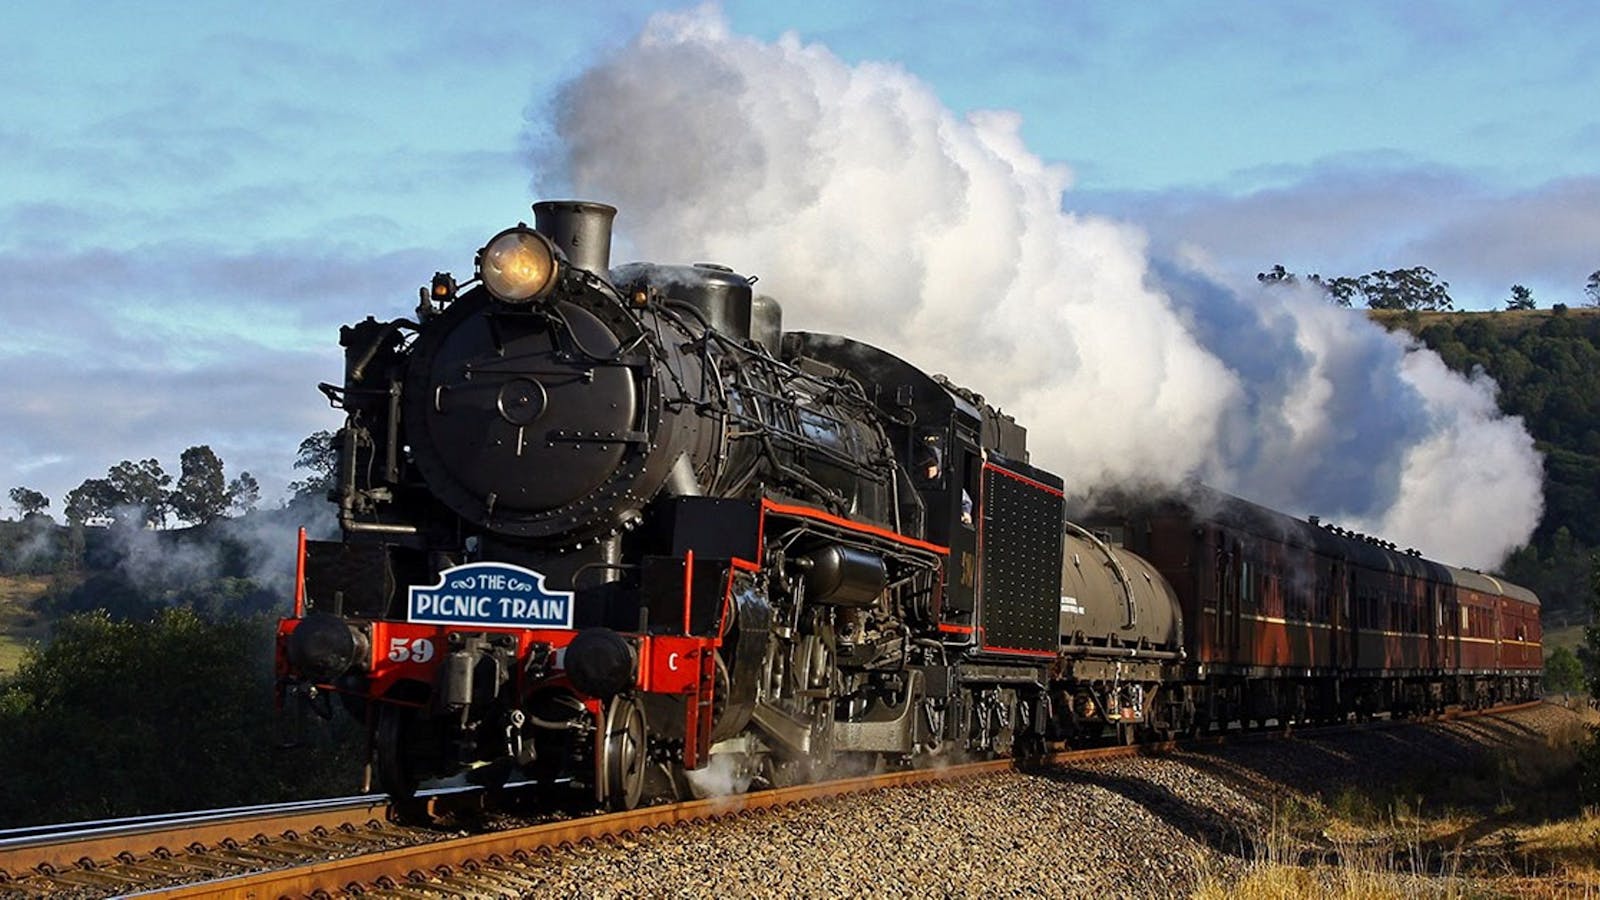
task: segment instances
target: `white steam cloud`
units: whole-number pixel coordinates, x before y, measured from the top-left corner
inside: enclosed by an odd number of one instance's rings
[[[733,34],[716,8],[705,8],[657,17],[633,43],[566,86],[554,114],[555,139],[540,159],[560,162],[539,184],[619,206],[618,235],[643,257],[670,262],[719,261],[761,278],[761,289],[783,301],[787,328],[835,331],[882,346],[930,371],[944,371],[1016,416],[1028,429],[1034,462],[1064,475],[1071,490],[1197,478],[1297,515],[1315,513],[1456,563],[1490,568],[1530,535],[1541,511],[1541,462],[1520,422],[1497,414],[1492,382],[1452,375],[1433,354],[1312,296],[1224,285],[1195,264],[1152,260],[1138,228],[1062,211],[1071,174],[1025,148],[1015,114],[988,111],[957,117],[919,80],[892,65],[845,63],[824,47],[786,36],[773,44]]]

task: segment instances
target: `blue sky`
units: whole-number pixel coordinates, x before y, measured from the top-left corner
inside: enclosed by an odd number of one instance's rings
[[[46,491],[59,514],[66,490],[121,459],[157,456],[172,470],[183,447],[208,442],[231,466],[256,470],[274,500],[300,436],[338,422],[313,387],[340,378],[337,326],[367,315],[400,316],[435,269],[466,271],[482,239],[521,217],[540,189],[561,190],[562,172],[544,159],[557,89],[634,39],[653,13],[685,6],[641,3],[337,6],[319,3],[16,3],[0,8],[0,261],[8,275],[0,289],[0,490],[22,484]],[[952,111],[1013,110],[1030,151],[1073,172],[1066,208],[1124,220],[1147,232],[1152,254],[1206,258],[1212,271],[1241,278],[1275,263],[1331,275],[1427,264],[1451,284],[1459,306],[1499,307],[1513,282],[1529,284],[1540,304],[1580,302],[1584,278],[1600,266],[1600,29],[1588,3],[811,3],[796,7],[733,1],[721,7],[733,32],[769,42],[790,31],[853,65],[886,64],[922,81]]]

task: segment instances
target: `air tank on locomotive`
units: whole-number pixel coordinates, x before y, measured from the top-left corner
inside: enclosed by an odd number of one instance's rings
[[[1146,560],[1100,536],[1069,523],[1063,544],[1060,626],[1064,645],[1096,647],[1143,647],[1150,650],[1180,651],[1182,647],[1182,614],[1176,594],[1164,577]]]

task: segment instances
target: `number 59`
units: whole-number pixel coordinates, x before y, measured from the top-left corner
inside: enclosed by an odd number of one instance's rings
[[[434,646],[430,639],[422,638],[413,639],[399,637],[389,639],[388,660],[395,662],[403,662],[426,663],[434,657]]]

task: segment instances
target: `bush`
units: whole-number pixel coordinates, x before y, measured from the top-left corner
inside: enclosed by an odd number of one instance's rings
[[[35,514],[20,521],[0,521],[0,575],[49,575],[60,566],[67,553],[66,530],[57,526],[47,517]]]
[[[72,615],[58,623],[55,640],[32,653],[12,679],[0,685],[0,824],[2,826],[259,803],[352,792],[362,744],[351,726],[338,721],[335,735],[319,753],[285,754],[279,750],[272,696],[272,622],[264,618],[210,623],[189,609],[165,609],[149,621],[116,621],[103,611]]]
[[[1579,747],[1578,758],[1578,792],[1583,805],[1591,807],[1600,806],[1600,727],[1590,726],[1587,740]]]
[[[1544,663],[1544,685],[1546,693],[1555,693],[1581,691],[1584,686],[1584,673],[1582,665],[1576,655],[1565,646],[1559,646],[1546,655]]]

